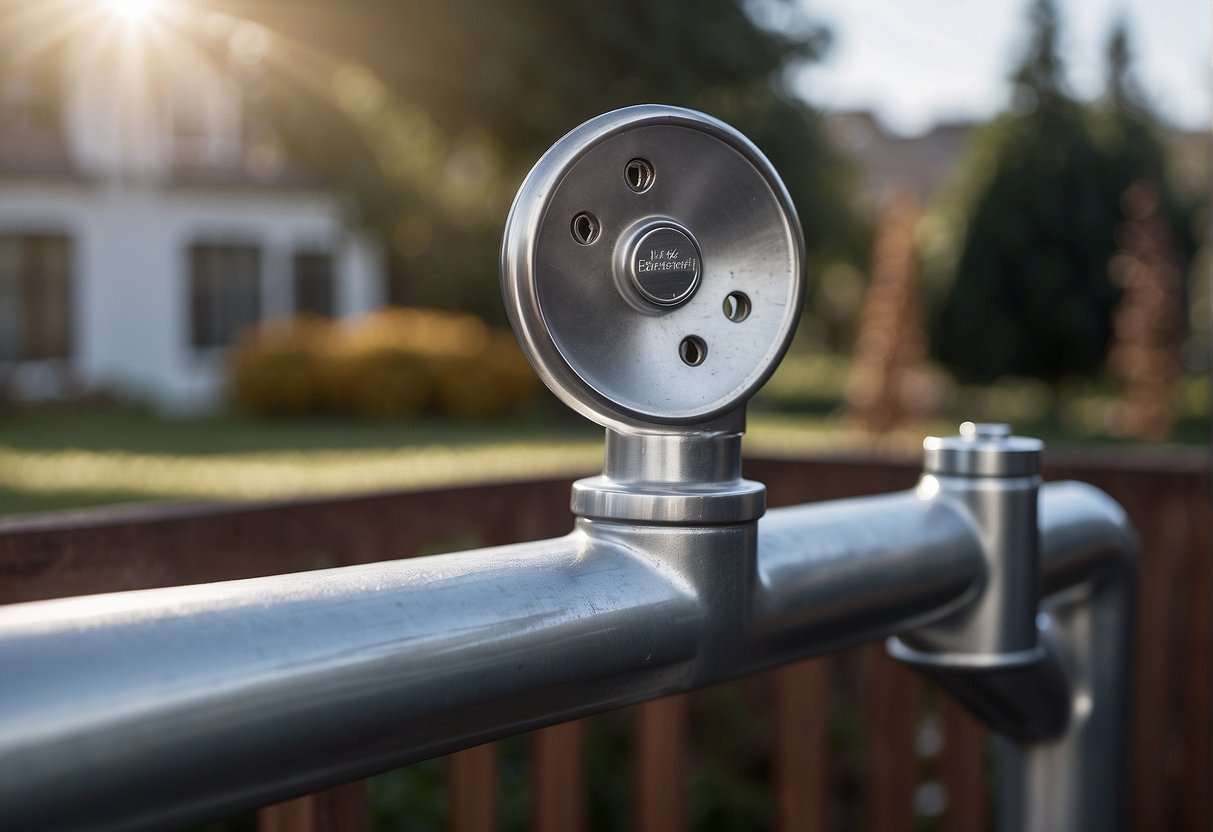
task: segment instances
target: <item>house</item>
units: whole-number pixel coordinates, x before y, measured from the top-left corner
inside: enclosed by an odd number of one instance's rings
[[[337,192],[288,163],[270,128],[248,113],[237,77],[216,68],[174,63],[174,70],[131,74],[121,41],[84,43],[50,73],[31,66],[0,75],[0,383],[9,395],[41,400],[99,388],[145,399],[170,412],[195,412],[222,402],[224,349],[244,330],[262,320],[308,311],[339,318],[362,314],[384,303],[384,260],[374,237],[349,227],[349,207]]]
[[[968,122],[951,122],[938,124],[921,136],[903,137],[886,130],[874,114],[868,111],[839,111],[826,115],[826,126],[832,140],[856,163],[866,195],[873,205],[883,205],[893,192],[908,189],[924,202],[937,194],[964,153],[970,135],[976,124]]]
[[[832,141],[849,155],[859,171],[865,195],[872,205],[881,206],[896,191],[909,191],[925,202],[940,196],[968,149],[970,141],[982,123],[974,121],[949,121],[937,123],[919,136],[901,136],[886,129],[873,112],[861,110],[829,112],[824,119]],[[1171,176],[1176,185],[1194,188],[1194,196],[1209,178],[1209,132],[1164,128],[1161,134],[1170,158]]]

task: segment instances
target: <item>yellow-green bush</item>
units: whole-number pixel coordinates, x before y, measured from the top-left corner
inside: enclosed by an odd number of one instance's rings
[[[506,416],[532,401],[539,382],[509,332],[496,332],[491,334],[476,353],[449,355],[439,360],[440,371],[437,375],[436,410],[458,418],[492,419]]]
[[[229,386],[236,401],[246,410],[264,416],[296,416],[318,412],[324,408],[329,397],[327,376],[334,339],[334,325],[322,319],[302,317],[294,320],[270,322],[246,334],[229,353],[228,370]]]
[[[445,417],[485,419],[506,417],[532,401],[538,383],[509,332],[493,330],[473,315],[417,309],[390,308],[350,323],[332,324],[309,319],[265,324],[233,349],[230,362],[231,391],[237,404],[247,411],[266,416],[299,415],[324,412],[377,419],[410,418],[428,411]]]

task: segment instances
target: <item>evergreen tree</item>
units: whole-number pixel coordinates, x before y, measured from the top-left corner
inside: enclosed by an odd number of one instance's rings
[[[1020,112],[1032,111],[1040,102],[1055,103],[1064,99],[1064,68],[1058,48],[1059,26],[1056,9],[1051,0],[1036,0],[1029,10],[1029,20],[1032,36],[1025,54],[1012,76],[1015,106]]]
[[[1013,76],[1015,88],[1013,109],[979,133],[965,175],[979,179],[961,246],[953,285],[932,328],[932,351],[965,381],[991,381],[1007,374],[1056,379],[1072,373],[1092,373],[1101,366],[1110,332],[1109,315],[1117,295],[1106,276],[1106,263],[1113,249],[1115,201],[1108,202],[1100,180],[1102,164],[1081,107],[1065,93],[1056,14],[1051,0],[1037,0],[1031,11],[1032,36],[1025,57]]]
[[[1192,196],[1181,193],[1168,174],[1168,154],[1161,128],[1149,109],[1132,71],[1132,47],[1127,26],[1122,19],[1113,28],[1106,50],[1106,90],[1102,100],[1092,110],[1092,125],[1105,162],[1106,197],[1124,208],[1123,194],[1136,182],[1147,182],[1157,193],[1159,219],[1170,226],[1178,256],[1182,262],[1193,256],[1197,243],[1192,223],[1197,208]],[[1122,220],[1133,221],[1122,210],[1119,216]]]
[[[1093,374],[1102,369],[1112,331],[1111,315],[1120,291],[1107,277],[1107,264],[1116,247],[1115,229],[1122,220],[1119,198],[1133,180],[1144,178],[1164,185],[1166,159],[1162,143],[1130,76],[1127,32],[1119,26],[1109,46],[1109,90],[1104,103],[1084,107],[1067,95],[1058,43],[1058,20],[1051,0],[1036,0],[1030,14],[1032,33],[1028,49],[1013,76],[1015,92],[1012,109],[979,133],[965,167],[969,195],[953,283],[932,325],[931,352],[965,381],[987,382],[1009,374],[1056,381],[1068,376]]]

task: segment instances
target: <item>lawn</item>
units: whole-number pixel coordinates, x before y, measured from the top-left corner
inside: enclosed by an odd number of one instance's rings
[[[507,421],[484,423],[431,419],[402,423],[323,419],[264,421],[231,414],[189,419],[169,419],[132,407],[46,408],[0,414],[0,515],[150,500],[247,500],[441,486],[458,483],[586,474],[600,469],[602,448],[602,430],[548,402],[536,412]],[[957,420],[941,419],[917,425],[892,436],[875,439],[846,426],[832,406],[790,408],[777,396],[764,394],[751,409],[745,443],[746,453],[770,455],[878,450],[914,457],[924,435],[954,432]],[[1072,432],[1054,418],[1039,418],[1017,422],[1019,432],[1040,437],[1053,446],[1075,441]],[[1208,423],[1191,419],[1179,427],[1178,442],[1208,445]]]
[[[168,419],[132,408],[77,409],[45,408],[0,416],[0,515],[146,500],[202,499],[245,500],[366,491],[545,476],[577,476],[600,469],[603,431],[582,419],[548,413],[496,423],[419,420],[406,423],[378,423],[330,419],[263,421],[227,415],[193,419]],[[749,452],[779,453],[866,446],[871,442],[827,416],[757,415],[751,418],[746,443]],[[912,452],[919,438],[909,435],[893,442]]]
[[[530,421],[472,425],[438,421],[399,424],[328,420],[266,422],[227,415],[196,419],[165,419],[143,411],[122,408],[87,410],[53,408],[0,416],[0,515],[143,500],[200,499],[240,500],[428,486],[477,480],[570,474],[594,468],[601,460],[599,432],[591,425],[570,421],[537,423]]]

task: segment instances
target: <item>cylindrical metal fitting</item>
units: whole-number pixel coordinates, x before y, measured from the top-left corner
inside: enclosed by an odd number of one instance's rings
[[[954,501],[964,507],[980,531],[987,574],[981,592],[974,602],[943,622],[903,635],[893,651],[901,658],[914,663],[962,667],[992,667],[1034,663],[1041,654],[1036,625],[1039,573],[1039,535],[1037,519],[1040,461],[1043,444],[1037,439],[1013,436],[1008,425],[964,423],[956,436],[927,438],[924,442],[924,474],[919,486],[920,493]]]
[[[765,512],[765,486],[741,477],[741,429],[734,431],[694,433],[623,433],[607,430],[603,476],[580,480],[573,484],[571,507],[575,516],[593,519],[680,525],[720,525],[755,521]]]
[[[929,437],[924,440],[924,471],[929,474],[965,477],[990,477],[1031,476],[1039,473],[1043,444],[1039,439],[1013,436],[1009,425],[998,423],[981,423],[965,422],[960,427],[959,436],[943,437]]]

